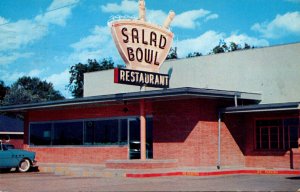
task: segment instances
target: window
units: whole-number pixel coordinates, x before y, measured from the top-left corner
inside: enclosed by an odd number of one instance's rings
[[[103,120],[89,121],[85,121],[85,141],[84,145],[122,145],[127,144],[127,119],[114,119],[112,120]]]
[[[299,119],[297,118],[291,118],[290,119],[286,119],[264,120],[260,120],[256,121],[256,149],[283,149],[298,148],[298,135]]]
[[[53,145],[82,145],[83,143],[83,122],[57,122],[59,123],[54,123],[53,130]]]
[[[128,133],[127,129],[128,119],[124,118],[119,119],[97,120],[86,120],[66,121],[62,121],[42,123],[30,123],[30,145],[37,145],[35,146],[44,145],[108,145],[126,145],[128,142]]]
[[[40,123],[36,124],[31,124],[30,127],[30,145],[51,145],[51,128],[52,124],[50,123]]]

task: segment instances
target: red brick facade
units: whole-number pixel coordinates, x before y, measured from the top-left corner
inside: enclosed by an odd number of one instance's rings
[[[292,112],[283,112],[269,112],[245,114],[226,115],[225,120],[229,127],[236,126],[240,128],[235,130],[241,130],[240,138],[237,133],[233,134],[238,142],[240,147],[242,150],[245,157],[245,167],[270,168],[289,168],[300,169],[300,163],[299,165],[300,157],[300,153],[299,149],[292,149],[292,152],[290,149],[284,150],[255,150],[255,120],[262,119],[269,119],[294,118],[299,118],[299,111]]]
[[[171,159],[178,160],[178,166],[216,166],[218,158],[218,109],[224,107],[225,101],[204,99],[177,100],[146,102],[146,115],[153,115],[153,159]],[[117,159],[128,159],[128,150],[127,146],[119,147],[118,146],[108,147],[28,147],[28,126],[29,122],[49,121],[79,119],[116,117],[139,116],[139,104],[137,102],[132,104],[127,104],[128,112],[124,112],[125,104],[117,104],[102,106],[89,106],[69,108],[62,108],[53,110],[35,110],[28,113],[25,123],[25,138],[26,148],[37,152],[37,160],[41,162],[62,163],[96,163],[103,164],[106,160]],[[255,151],[254,144],[254,118],[265,117],[267,114],[249,115],[233,115],[225,114],[222,119],[221,128],[221,166],[257,167],[266,168],[291,168],[291,156],[290,151],[280,151],[267,152]],[[299,168],[299,151],[295,150],[293,153],[294,168]],[[294,113],[290,115],[300,115]],[[275,114],[281,116],[283,114]]]

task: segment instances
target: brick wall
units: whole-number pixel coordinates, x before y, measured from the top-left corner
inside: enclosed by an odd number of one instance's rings
[[[294,162],[294,169],[296,164],[300,161],[299,151],[292,149],[295,151],[293,156],[291,156],[291,151],[289,150],[257,150],[255,148],[255,119],[271,119],[278,118],[295,117],[299,117],[299,112],[265,112],[263,113],[242,114],[228,115],[227,113],[226,118],[229,119],[237,119],[230,122],[238,122],[240,119],[240,128],[245,131],[244,137],[244,141],[240,145],[242,146],[245,157],[245,167],[270,168],[292,168],[291,163]]]
[[[0,138],[7,138],[8,135],[9,137],[9,144],[15,145],[13,146],[17,149],[23,149],[23,134],[0,134]]]
[[[36,152],[36,160],[40,163],[74,163],[97,164],[103,164],[106,160],[113,159],[127,159],[128,154],[127,147],[31,147],[25,146],[25,149]]]
[[[224,101],[204,99],[181,99],[166,101],[146,102],[146,115],[153,115],[153,159],[177,159],[179,166],[216,166],[218,155],[218,124],[217,109],[227,104]],[[221,126],[221,166],[238,166],[270,168],[289,168],[291,163],[290,158],[290,151],[283,151],[263,152],[254,150],[254,118],[294,115],[296,114],[278,113],[257,113],[253,115],[245,114],[227,114],[223,116]],[[25,118],[25,133],[24,137],[25,143],[28,143],[28,122],[35,121],[67,120],[74,119],[95,118],[116,117],[139,116],[139,103],[135,103],[101,106],[88,106],[72,108],[62,108],[54,110],[49,110],[31,111]],[[97,163],[103,163],[107,160],[112,159],[128,159],[128,150],[126,146],[124,147],[41,147],[29,147],[30,150],[36,151],[38,160],[42,162]],[[294,161],[296,164],[299,160],[299,154],[297,150],[294,154]],[[128,108],[128,113],[123,111],[124,107]]]
[[[194,99],[190,100],[184,100],[164,102],[158,102],[153,104],[154,118],[153,134],[154,144],[154,158],[159,159],[179,159],[179,166],[216,166],[218,154],[218,121],[217,114],[218,104],[217,100]],[[243,154],[226,125],[227,124],[222,123],[221,158],[221,164],[224,166],[240,166],[244,165],[244,159]]]

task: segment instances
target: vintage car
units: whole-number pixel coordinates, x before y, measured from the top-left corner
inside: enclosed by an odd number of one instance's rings
[[[13,168],[17,168],[15,169],[20,172],[25,172],[29,171],[31,167],[35,167],[37,166],[37,162],[35,160],[35,153],[29,151],[16,149],[12,149],[13,147],[9,144],[3,143],[0,139],[0,171],[5,172],[9,171]]]

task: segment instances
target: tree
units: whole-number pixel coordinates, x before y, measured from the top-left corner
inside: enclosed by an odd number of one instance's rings
[[[84,64],[80,63],[76,64],[70,68],[69,72],[71,75],[69,83],[68,88],[71,92],[74,97],[77,98],[83,97],[83,83],[84,85],[83,79],[84,73],[89,72],[100,71],[104,70],[113,69],[114,67],[114,62],[110,59],[105,59],[105,58],[100,62],[102,63],[97,62],[94,58],[94,60],[89,59],[87,64]]]
[[[246,43],[244,45],[244,49],[250,49],[252,47]],[[254,48],[253,46],[252,48]]]
[[[9,87],[5,85],[4,81],[0,80],[0,104],[1,104],[6,94],[9,89]]]
[[[171,48],[166,59],[167,60],[174,59],[178,59],[177,51],[177,47],[173,48]]]
[[[212,52],[215,54],[228,52],[228,48],[226,44],[226,43],[218,45],[217,46],[213,48]]]
[[[220,53],[231,52],[241,50],[253,48],[255,47],[253,45],[252,47],[246,43],[244,45],[244,47],[243,47],[240,45],[233,42],[230,42],[230,44],[228,47],[227,44],[223,41],[221,41],[221,43],[213,48],[212,52],[209,54],[216,54]]]
[[[230,41],[229,52],[236,51],[241,49],[236,43],[232,42],[231,43]]]
[[[198,52],[192,52],[194,53],[189,53],[186,58],[196,57],[201,56],[202,56],[202,53]]]
[[[52,83],[49,83],[45,81],[43,81],[36,77],[31,78],[33,77],[24,76],[24,77],[19,78],[16,82],[12,84],[11,88],[5,96],[3,102],[4,105],[13,105],[20,104],[35,103],[39,102],[64,99],[64,98],[60,93],[59,91],[55,90]]]

